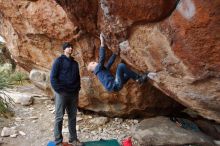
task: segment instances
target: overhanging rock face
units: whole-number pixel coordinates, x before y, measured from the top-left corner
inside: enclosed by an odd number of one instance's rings
[[[82,0],[78,1],[74,0],[66,0],[48,1],[44,0],[30,1],[21,1],[18,2],[0,1],[1,15],[1,24],[7,24],[1,26],[0,33],[6,40],[11,53],[20,66],[29,71],[34,68],[46,70],[50,69],[52,60],[60,54],[59,45],[64,41],[71,41],[74,45],[76,50],[73,55],[80,63],[81,68],[82,84],[80,107],[99,112],[103,112],[112,116],[121,115],[119,116],[141,114],[151,116],[159,114],[168,114],[179,105],[167,97],[164,93],[183,105],[195,110],[202,116],[220,122],[220,31],[220,0],[215,0],[211,1],[205,0],[169,0],[165,2],[161,0],[152,1],[148,0],[130,1],[132,0]],[[104,90],[94,75],[87,72],[85,66],[90,61],[97,60],[99,43],[97,36],[101,31],[104,32],[109,50],[108,55],[120,46],[122,50],[120,57],[116,62],[120,62],[121,58],[130,67],[138,72],[153,71],[158,72],[158,77],[155,82],[147,83],[141,87],[130,80],[120,93],[109,94]],[[85,33],[76,40],[74,36],[82,29]],[[116,64],[112,71],[116,70]]]

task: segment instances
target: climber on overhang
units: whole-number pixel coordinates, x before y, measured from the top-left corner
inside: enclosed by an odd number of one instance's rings
[[[118,49],[110,58],[107,64],[105,65],[104,66],[105,58],[105,45],[104,36],[101,32],[100,37],[100,39],[101,43],[99,53],[99,62],[90,62],[87,67],[88,72],[89,71],[92,71],[98,78],[107,91],[112,92],[116,92],[120,91],[123,87],[123,86],[130,78],[141,84],[142,84],[148,79],[154,79],[154,78],[156,75],[156,73],[150,72],[148,72],[142,75],[140,75],[135,72],[131,70],[123,63],[118,64],[115,77],[110,73],[110,69],[116,58],[116,54],[119,54],[120,50]]]

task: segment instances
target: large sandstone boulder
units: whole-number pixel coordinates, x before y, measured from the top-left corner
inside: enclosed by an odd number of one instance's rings
[[[34,69],[30,71],[29,78],[34,85],[42,90],[48,95],[53,97],[53,91],[51,89],[49,78],[49,73],[47,72],[35,69]]]
[[[41,0],[35,2],[23,0],[19,1],[7,1],[1,0],[0,3],[1,12],[0,15],[0,20],[2,25],[0,25],[0,33],[6,41],[6,45],[12,55],[13,59],[17,62],[18,65],[29,71],[33,68],[39,68],[47,71],[51,67],[51,63],[55,56],[58,56],[60,53],[59,49],[62,41],[70,41],[74,38],[75,28],[74,24],[68,19],[64,11],[55,1],[51,1]]]
[[[150,116],[157,114],[168,114],[179,105],[167,97],[169,96],[178,102],[196,111],[201,115],[207,118],[220,122],[220,78],[220,46],[219,36],[220,32],[219,21],[219,11],[220,4],[219,0],[207,1],[209,0],[169,0],[165,2],[162,0],[149,1],[151,0],[130,1],[120,0],[97,0],[91,1],[83,0],[79,1],[69,0],[65,0],[48,1],[44,0],[30,1],[23,0],[19,1],[1,1],[0,2],[1,13],[0,18],[1,24],[0,26],[0,33],[6,40],[6,44],[17,63],[24,68],[29,71],[35,68],[47,71],[51,68],[52,60],[60,54],[59,48],[62,41],[71,41],[74,45],[75,51],[73,55],[80,64],[82,81],[82,86],[80,103],[80,107],[95,111],[107,113],[112,116],[119,115],[135,115],[142,114]],[[86,66],[89,61],[97,60],[98,56],[98,48],[99,44],[97,36],[101,31],[104,32],[109,50],[108,55],[121,45],[124,50],[121,53],[117,63],[122,59],[133,69],[140,73],[148,70],[158,72],[158,77],[155,82],[147,83],[141,87],[130,80],[120,93],[111,94],[107,93],[95,77],[86,71]],[[80,30],[85,31],[84,35],[76,39],[77,34]],[[113,71],[117,68],[113,65]]]
[[[195,145],[208,146],[206,145],[214,146],[212,139],[205,135],[201,132],[196,132],[192,130],[187,130],[180,127],[169,119],[165,117],[155,117],[157,118],[152,118],[146,119],[140,122],[137,126],[132,129],[132,133],[133,137],[139,141],[141,145],[146,146],[150,145],[155,146],[164,146],[169,145],[169,146],[190,145]]]

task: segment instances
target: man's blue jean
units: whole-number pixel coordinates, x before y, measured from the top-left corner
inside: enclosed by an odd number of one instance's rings
[[[63,121],[63,117],[65,113],[65,109],[68,115],[68,127],[70,136],[69,137],[69,141],[72,141],[77,139],[76,126],[76,116],[77,112],[78,96],[79,93],[77,92],[72,94],[60,93],[55,93],[55,122],[54,129],[55,143],[58,144],[62,142],[63,140],[62,131]]]
[[[136,80],[139,78],[139,75],[133,71],[127,68],[125,64],[123,63],[119,63],[121,64],[118,64],[116,72],[116,75],[113,88],[114,91],[118,91],[122,89],[124,84],[131,78],[131,79]]]

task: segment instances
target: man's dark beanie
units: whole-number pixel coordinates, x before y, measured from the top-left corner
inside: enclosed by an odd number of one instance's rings
[[[63,50],[64,50],[69,47],[73,47],[72,46],[69,42],[65,42],[65,44],[64,42],[62,46]]]

